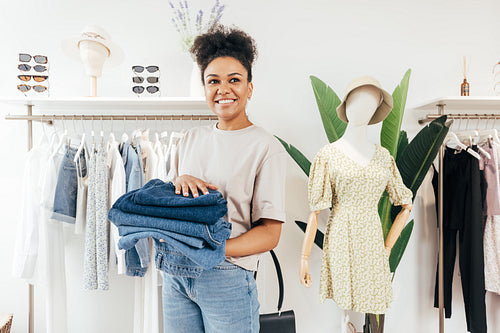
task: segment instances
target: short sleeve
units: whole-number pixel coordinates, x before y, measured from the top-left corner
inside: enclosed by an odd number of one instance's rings
[[[331,176],[329,169],[328,157],[323,155],[324,150],[321,150],[316,156],[311,166],[309,174],[308,191],[308,198],[311,211],[317,211],[332,207],[333,188],[331,180]]]
[[[386,188],[386,190],[392,200],[394,205],[398,206],[402,205],[411,204],[412,202],[413,195],[410,189],[407,188],[403,182],[402,178],[393,157],[390,156],[391,163],[390,168],[390,173],[388,182]]]
[[[252,201],[252,209],[251,218],[254,223],[263,218],[271,219],[283,222],[286,222],[285,199],[286,167],[286,152],[280,147],[279,151],[275,152],[266,159],[258,170],[256,176],[253,196]]]

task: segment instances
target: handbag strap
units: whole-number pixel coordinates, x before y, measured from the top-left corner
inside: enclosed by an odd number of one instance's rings
[[[279,295],[277,307],[279,313],[280,312],[282,307],[284,296],[284,286],[282,273],[279,261],[274,251],[275,250],[269,250],[270,254],[271,254],[276,271],[278,281],[279,289]],[[257,271],[255,271],[254,276],[255,280],[257,276]]]

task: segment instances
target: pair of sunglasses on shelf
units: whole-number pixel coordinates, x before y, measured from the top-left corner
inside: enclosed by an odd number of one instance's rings
[[[134,76],[136,77],[132,77],[133,84],[134,83],[139,83],[139,84],[143,83],[145,78],[140,76]],[[146,79],[148,83],[158,83],[159,79],[159,77],[147,77]]]
[[[132,86],[132,91],[137,94],[142,94],[145,90],[151,94],[153,94],[159,91],[159,87],[155,86],[150,86],[146,87],[142,86],[134,86],[133,88]]]
[[[40,92],[39,93],[43,92],[47,90],[47,87],[40,85],[36,85],[32,86],[24,84],[22,84],[17,86],[18,90],[19,90],[24,93],[27,92],[32,89],[36,92]]]
[[[49,78],[47,77],[49,76],[41,75],[18,75],[18,78],[23,81],[27,82],[31,80],[32,79],[37,82],[42,82]]]
[[[144,66],[136,65],[134,66],[132,66],[132,71],[135,73],[141,73],[145,71],[143,70],[147,70],[150,73],[158,72],[159,71],[159,67],[154,65],[145,67]]]
[[[47,64],[48,60],[49,59],[45,56],[41,55],[36,55],[32,56],[28,54],[23,53],[19,53],[19,61],[24,62],[30,62],[32,58],[36,63],[43,64]]]

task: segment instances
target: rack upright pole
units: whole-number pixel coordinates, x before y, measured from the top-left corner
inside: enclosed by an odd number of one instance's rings
[[[28,323],[29,333],[34,333],[34,285],[30,283],[28,285],[28,297],[29,301],[28,308],[29,306],[28,317]],[[28,142],[28,152],[33,148],[33,135],[32,120],[28,118],[27,122]],[[32,116],[32,105],[28,104],[27,107],[27,114],[29,117]]]
[[[438,212],[439,234],[439,243],[438,266],[438,292],[439,314],[439,333],[444,333],[444,285],[443,252],[443,182],[444,176],[443,171],[444,147],[445,146],[441,145],[439,151],[439,164],[438,187]],[[440,116],[444,114],[444,108],[445,104],[438,104],[438,113]]]

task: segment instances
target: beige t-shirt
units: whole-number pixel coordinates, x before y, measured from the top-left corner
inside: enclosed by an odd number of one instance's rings
[[[236,237],[248,231],[260,218],[267,218],[285,222],[285,196],[286,152],[277,139],[260,127],[252,125],[243,129],[231,131],[220,130],[214,125],[192,128],[179,143],[178,149],[168,176],[168,180],[172,180],[178,175],[188,174],[218,186],[219,190],[227,201],[228,212],[225,220],[233,224],[230,238]],[[248,270],[257,270],[259,255],[251,255],[242,257],[226,257],[229,261]]]

